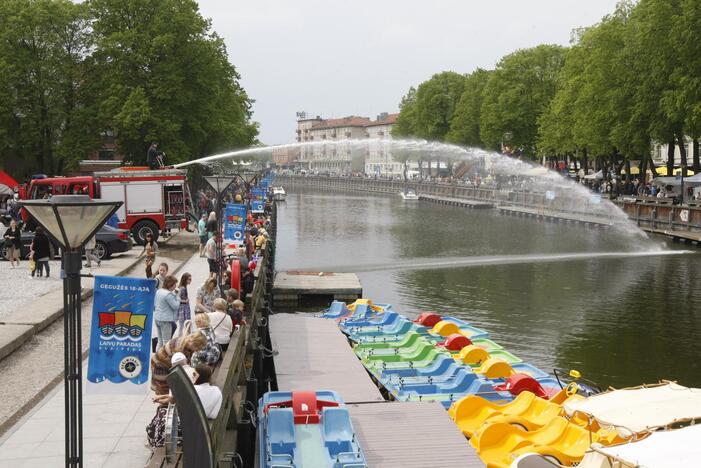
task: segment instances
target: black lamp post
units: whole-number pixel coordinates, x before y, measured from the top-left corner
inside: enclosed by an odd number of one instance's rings
[[[223,234],[222,229],[224,225],[223,215],[224,211],[222,205],[222,193],[232,184],[236,178],[235,176],[221,175],[216,175],[214,176],[205,176],[204,178],[217,194],[217,209],[218,235],[217,247],[218,251],[218,255],[217,262],[218,266],[217,271],[217,283],[218,289],[221,289],[223,245]]]
[[[91,199],[85,195],[57,195],[49,199],[23,201],[19,203],[61,245],[63,268],[65,275],[63,283],[64,293],[64,375],[65,397],[65,467],[83,467],[82,400],[82,355],[81,290],[80,274],[82,257],[81,250],[84,245],[117,210],[123,202],[111,202]]]
[[[683,161],[681,167],[681,183],[680,181],[681,187],[680,185],[681,191],[681,205],[683,205],[685,200],[684,181],[685,174],[686,170],[686,165]]]

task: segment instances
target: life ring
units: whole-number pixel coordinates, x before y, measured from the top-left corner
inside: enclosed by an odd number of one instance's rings
[[[238,292],[238,296],[240,299],[240,290],[241,270],[239,258],[235,258],[231,264],[231,274],[230,287],[234,289]]]

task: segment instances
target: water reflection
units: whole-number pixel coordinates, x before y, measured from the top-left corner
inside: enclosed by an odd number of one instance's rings
[[[469,210],[425,203],[406,205],[398,197],[354,195],[291,189],[279,212],[278,269],[318,268],[329,271],[354,269],[361,265],[395,265],[396,271],[363,271],[359,274],[366,296],[381,302],[391,302],[404,313],[432,310],[460,316],[489,331],[493,338],[523,358],[547,369],[554,367],[577,368],[586,375],[606,385],[632,385],[667,378],[689,385],[701,385],[697,359],[701,356],[699,307],[701,296],[696,280],[699,274],[698,255],[579,259],[560,263],[529,263],[416,270],[400,268],[402,264],[458,257],[522,255],[580,252],[631,252],[637,249],[609,231],[502,216],[491,210]]]

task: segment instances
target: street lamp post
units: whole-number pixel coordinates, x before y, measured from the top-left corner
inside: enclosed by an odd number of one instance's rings
[[[61,246],[64,275],[63,287],[64,291],[64,376],[65,398],[65,467],[83,467],[82,394],[82,357],[81,286],[80,275],[82,254],[81,250],[84,245],[117,210],[123,203],[94,200],[85,195],[57,195],[49,199],[23,201],[19,203]]]
[[[217,194],[217,207],[218,237],[217,246],[218,252],[217,265],[218,263],[217,274],[217,283],[218,289],[221,289],[222,269],[223,245],[223,234],[222,229],[224,225],[223,215],[224,211],[222,205],[222,193],[232,184],[236,178],[235,176],[217,175],[213,176],[205,176],[204,178]]]
[[[681,188],[681,205],[685,204],[684,203],[685,198],[684,185],[684,180],[686,169],[686,164],[682,163],[681,168],[681,185],[680,190]]]

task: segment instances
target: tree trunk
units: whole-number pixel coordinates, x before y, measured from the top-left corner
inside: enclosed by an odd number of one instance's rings
[[[677,136],[677,144],[679,148],[680,154],[680,164],[683,169],[681,170],[685,170],[687,165],[687,155],[685,143],[683,134],[682,136]]]
[[[624,164],[625,164],[626,173],[625,180],[626,182],[630,182],[631,180],[631,168],[630,161],[631,160],[627,159]]]
[[[655,166],[653,160],[652,162],[652,157],[649,153],[646,157],[646,161],[649,161],[650,165],[650,169],[652,174],[653,179],[658,177],[658,174]]]
[[[585,171],[585,175],[588,174],[589,165],[588,152],[586,147],[584,147],[582,151],[582,167]]]
[[[668,142],[667,161],[666,165],[667,169],[667,176],[673,176],[674,161],[675,147],[675,142],[673,138]]]
[[[693,156],[693,170],[695,174],[701,172],[701,166],[699,154],[699,142],[698,138],[694,138],[693,141],[692,146]]]
[[[640,169],[639,175],[641,183],[644,184],[647,182],[647,169],[648,157],[644,155],[641,159],[640,164]]]

